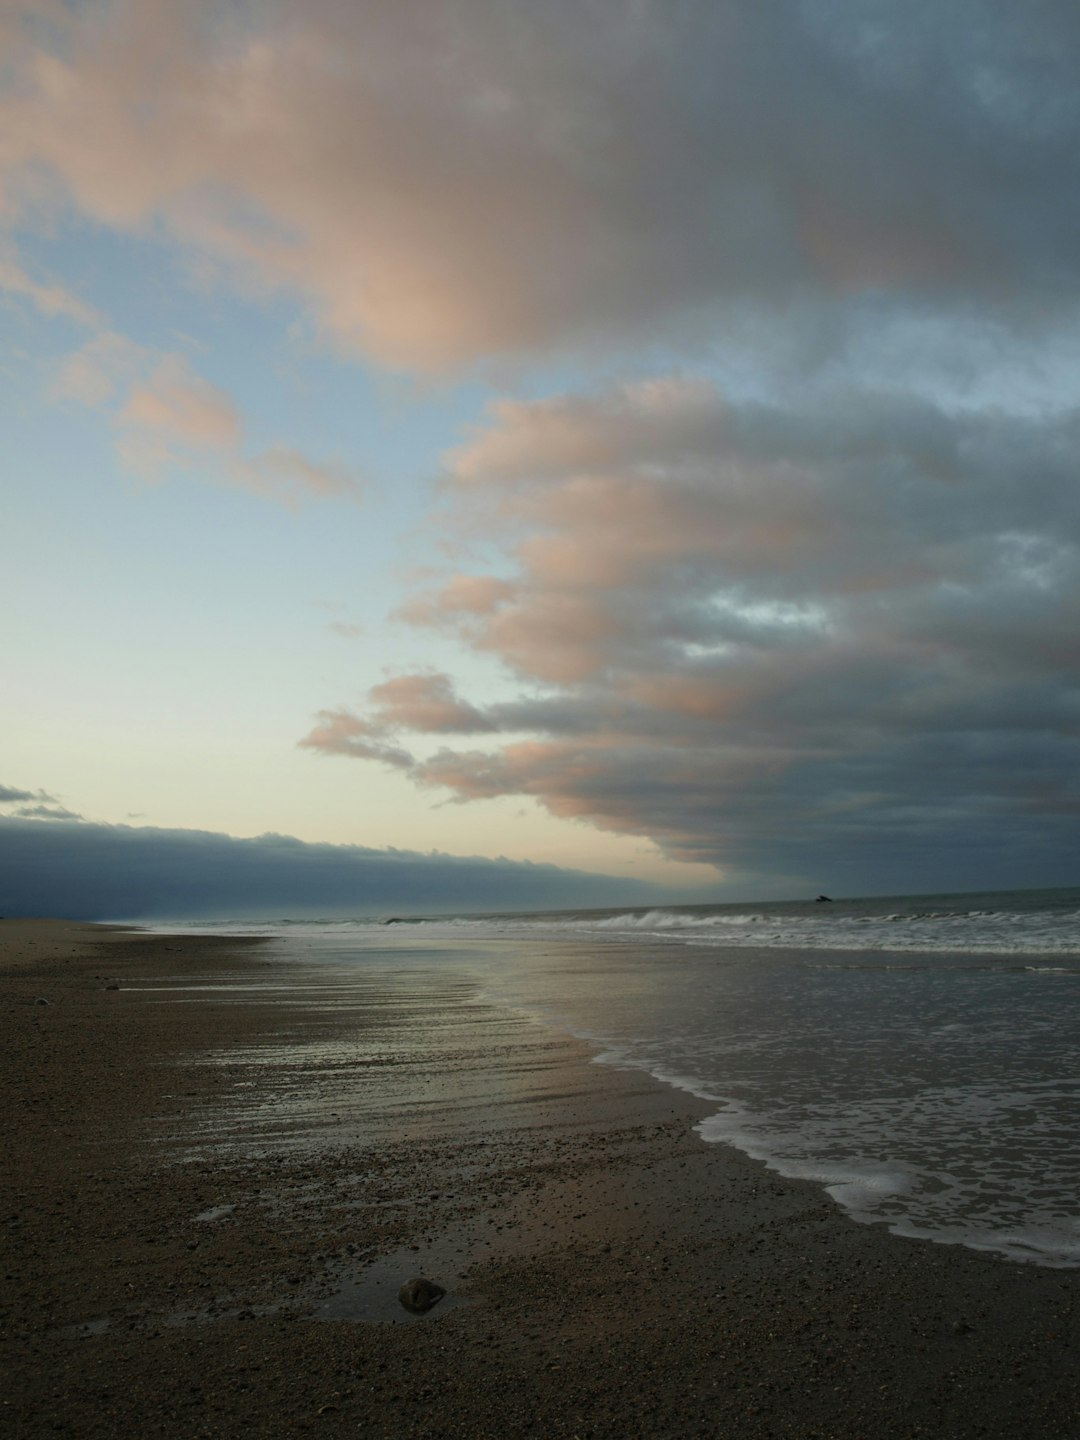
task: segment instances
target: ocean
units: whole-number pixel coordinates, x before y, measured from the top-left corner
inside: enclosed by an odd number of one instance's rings
[[[600,1064],[641,1070],[707,1101],[716,1110],[698,1126],[704,1141],[734,1146],[781,1174],[816,1181],[854,1221],[886,1225],[896,1233],[993,1251],[1012,1260],[1060,1267],[1080,1267],[1080,889],[1002,893],[509,915],[241,922],[156,927],[269,936],[276,949],[303,961],[429,973],[459,972],[476,1000],[505,1006],[591,1043]]]

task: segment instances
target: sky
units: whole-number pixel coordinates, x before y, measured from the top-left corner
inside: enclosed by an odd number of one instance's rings
[[[39,876],[87,878],[106,854],[195,855],[227,872],[285,842],[308,864],[367,866],[371,906],[391,853],[450,908],[490,901],[489,861],[534,904],[916,892],[1075,883],[1080,834],[1080,487],[1080,9],[1067,0],[546,0],[235,0],[0,0],[0,483],[2,487],[0,825],[8,854],[38,855]]]

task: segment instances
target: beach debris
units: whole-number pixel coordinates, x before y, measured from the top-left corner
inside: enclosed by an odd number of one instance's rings
[[[424,1314],[442,1299],[446,1293],[444,1289],[436,1283],[424,1277],[414,1277],[401,1286],[398,1298],[403,1307],[413,1313]]]
[[[34,1003],[38,1006],[49,1006],[51,1003],[46,997],[37,997]]]

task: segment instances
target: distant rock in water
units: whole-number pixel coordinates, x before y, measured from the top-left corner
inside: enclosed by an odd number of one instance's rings
[[[816,903],[826,902],[828,903],[832,903],[831,897],[824,894],[820,894],[816,896]]]
[[[414,1277],[401,1286],[399,1293],[399,1300],[403,1307],[413,1313],[424,1314],[442,1299],[446,1293],[444,1289],[436,1283],[423,1277]]]

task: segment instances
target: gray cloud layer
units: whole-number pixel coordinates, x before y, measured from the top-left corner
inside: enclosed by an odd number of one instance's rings
[[[815,875],[847,890],[920,887],[961,869],[968,885],[1069,878],[1080,809],[1080,638],[1080,491],[1076,483],[1080,411],[1037,420],[987,413],[956,415],[908,398],[851,392],[823,408],[732,405],[707,382],[665,379],[592,396],[498,405],[490,426],[455,456],[447,484],[447,530],[501,547],[506,564],[499,577],[461,573],[405,608],[414,624],[439,627],[499,659],[527,685],[517,700],[479,708],[458,696],[446,675],[408,675],[374,688],[369,712],[326,711],[303,743],[316,750],[384,762],[464,800],[528,793],[559,815],[654,839],[672,856],[755,874]],[[404,743],[408,734],[443,737],[443,747],[421,760]],[[486,741],[481,748],[444,742],[469,733]]]
[[[0,915],[100,919],[311,917],[433,913],[464,910],[498,910],[649,903],[659,892],[628,881],[542,865],[489,859],[306,843],[281,834],[241,840],[210,832],[0,818]]]
[[[240,8],[143,0],[138,5],[16,6],[39,16],[22,44],[10,28],[6,95],[0,101],[0,172],[9,212],[24,215],[55,184],[94,220],[125,230],[162,231],[229,268],[248,286],[293,290],[339,340],[394,365],[426,368],[586,342],[693,333],[706,340],[726,305],[762,304],[781,314],[796,300],[899,292],[926,302],[988,305],[1028,320],[1076,306],[1080,221],[1080,20],[1068,0],[1008,7],[991,0],[861,0],[645,0],[631,7],[605,0],[350,4],[340,0]]]

